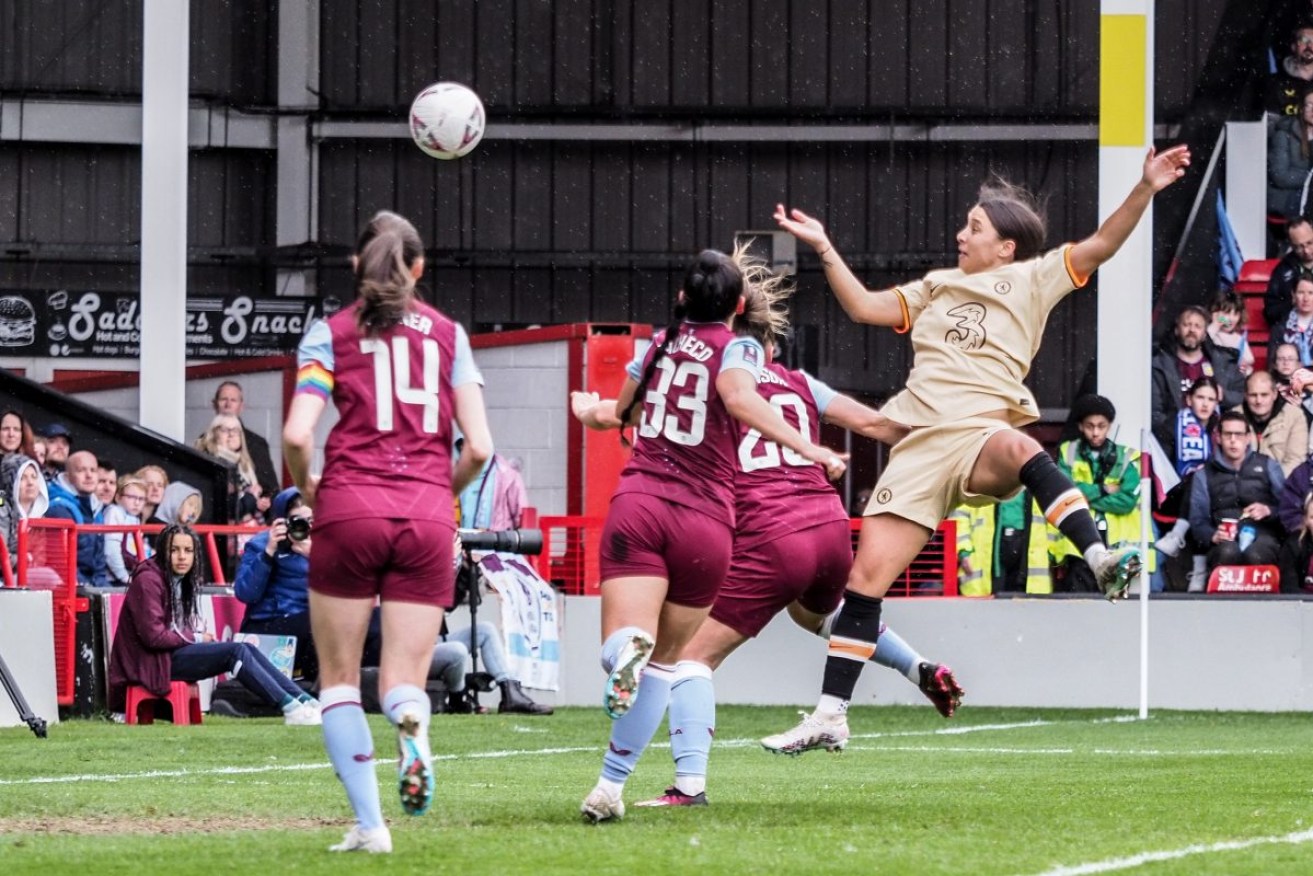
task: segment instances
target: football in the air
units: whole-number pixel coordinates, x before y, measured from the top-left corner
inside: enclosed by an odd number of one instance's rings
[[[409,123],[412,137],[421,150],[435,158],[446,160],[462,157],[474,149],[483,137],[485,128],[485,113],[483,105],[477,94],[466,86],[452,82],[437,82],[423,89],[415,98],[410,108]]]

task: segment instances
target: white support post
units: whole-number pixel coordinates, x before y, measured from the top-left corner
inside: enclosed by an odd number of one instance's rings
[[[1153,0],[1101,0],[1099,166],[1099,218],[1102,223],[1121,203],[1141,176],[1144,157],[1153,140]],[[1145,435],[1151,424],[1151,392],[1147,376],[1151,355],[1152,260],[1152,206],[1116,256],[1100,268],[1098,279],[1098,384],[1100,393],[1111,399],[1117,410],[1121,435]],[[1141,717],[1147,717],[1148,578],[1146,570],[1140,580],[1141,618]]]
[[[141,309],[142,313],[139,404],[141,424],[175,440],[185,440],[185,407],[187,242],[189,4],[175,0],[143,0],[141,230]]]

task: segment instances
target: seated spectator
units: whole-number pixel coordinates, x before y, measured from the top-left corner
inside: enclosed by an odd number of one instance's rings
[[[22,414],[15,410],[9,409],[0,414],[0,457],[16,453],[20,453],[30,458],[34,458],[33,441],[33,436],[31,428]]]
[[[1085,498],[1104,542],[1110,548],[1117,549],[1139,544],[1141,537],[1139,450],[1108,440],[1116,412],[1111,400],[1096,394],[1089,394],[1076,399],[1072,412],[1077,420],[1081,438],[1060,444],[1057,454],[1058,468],[1070,479]],[[1049,537],[1054,561],[1064,567],[1067,592],[1100,592],[1095,577],[1079,550],[1055,527],[1050,524]],[[1147,572],[1153,572],[1151,556]]]
[[[252,537],[245,545],[234,582],[235,596],[247,606],[240,632],[297,636],[294,675],[310,681],[318,679],[318,662],[311,631],[309,608],[308,579],[313,513],[295,486],[277,493],[270,508],[273,520],[269,528]],[[295,530],[296,538],[289,534],[289,520],[300,521]],[[301,537],[301,526],[305,527],[305,535]]]
[[[256,478],[255,467],[244,445],[242,424],[235,415],[218,414],[212,420],[204,435],[196,443],[196,448],[204,453],[229,465],[229,497],[228,518],[232,523],[263,522],[258,506],[258,500],[262,493],[262,489]]]
[[[142,523],[141,512],[146,500],[146,486],[144,482],[132,475],[126,475],[118,480],[115,501],[104,510],[103,522],[108,525],[123,526],[134,526]],[[132,533],[122,532],[105,533],[105,554],[108,573],[112,583],[118,586],[127,586],[132,570],[138,562],[136,540]]]
[[[0,458],[0,530],[3,534],[12,570],[18,567],[18,524],[21,519],[41,518],[49,506],[48,487],[35,460],[20,453],[9,453]]]
[[[501,697],[498,712],[538,715],[550,715],[554,711],[552,707],[533,701],[524,691],[519,681],[513,678],[508,669],[508,662],[498,629],[490,623],[480,621],[477,625],[477,653],[483,667],[500,689]],[[472,630],[469,626],[448,630],[444,619],[443,632],[438,645],[435,649],[431,666],[438,665],[441,649],[448,648],[446,656],[449,660],[454,652],[449,649],[452,644],[459,645],[466,660],[470,656],[472,644]],[[451,708],[450,711],[471,711],[472,709]]]
[[[1272,325],[1269,343],[1269,356],[1274,357],[1276,347],[1282,344],[1289,344],[1295,347],[1300,359],[1300,367],[1310,367],[1313,363],[1313,273],[1301,271],[1296,281],[1292,294],[1291,308],[1286,315],[1284,322]]]
[[[32,449],[31,458],[37,461],[40,466],[44,467],[47,455],[47,444],[45,438],[34,434],[32,442]]]
[[[103,523],[103,507],[95,492],[97,484],[98,464],[95,455],[87,451],[78,451],[68,456],[66,471],[49,484],[50,507],[45,515],[49,518],[68,519],[79,525]],[[102,587],[110,585],[104,550],[104,534],[85,532],[77,535],[77,572],[79,584],[86,586]]]
[[[1209,571],[1219,565],[1262,565],[1276,563],[1283,531],[1274,510],[1285,479],[1277,462],[1251,449],[1252,431],[1244,415],[1236,411],[1229,411],[1221,417],[1217,450],[1192,480],[1189,509],[1191,535],[1201,545],[1212,545],[1206,558]],[[1204,582],[1191,581],[1191,590],[1202,590]]]
[[[278,671],[258,649],[244,643],[215,641],[214,635],[203,628],[199,610],[199,592],[204,580],[198,555],[199,538],[186,526],[170,525],[157,538],[154,556],[139,563],[133,573],[111,649],[108,683],[109,709],[116,713],[125,711],[127,687],[138,684],[158,696],[166,696],[171,681],[197,681],[228,672],[259,698],[282,709],[287,725],[322,725],[319,703]]]
[[[135,477],[143,481],[147,488],[147,498],[141,512],[143,520],[150,521],[154,519],[157,507],[162,502],[165,491],[169,484],[169,478],[165,470],[157,465],[145,465],[135,472]],[[147,555],[150,555],[148,546]]]
[[[148,519],[147,523],[170,525],[175,523],[189,526],[198,521],[203,511],[203,499],[199,489],[180,481],[171,483],[164,489],[162,498],[155,510],[153,516]]]
[[[1299,527],[1282,543],[1277,563],[1280,573],[1280,588],[1282,593],[1313,594],[1313,494],[1306,495],[1302,504]]]
[[[1281,60],[1278,70],[1270,77],[1265,104],[1268,113],[1279,118],[1297,117],[1301,107],[1300,98],[1313,80],[1313,25],[1301,20],[1292,31],[1288,54]]]
[[[1254,439],[1254,449],[1278,462],[1284,475],[1306,459],[1309,453],[1309,425],[1301,409],[1289,404],[1277,394],[1274,381],[1267,371],[1257,371],[1248,378],[1245,401],[1232,410],[1242,413],[1251,429]]]
[[[1185,395],[1202,376],[1214,379],[1222,393],[1218,403],[1226,406],[1238,404],[1245,395],[1244,378],[1240,375],[1233,351],[1217,348],[1206,334],[1210,313],[1196,305],[1186,305],[1175,319],[1173,334],[1160,342],[1151,362],[1152,429],[1168,456],[1175,454],[1173,429],[1178,413],[1185,405]],[[1310,228],[1310,253],[1313,254],[1313,228]]]
[[[1161,536],[1154,546],[1166,557],[1176,557],[1184,547],[1191,546],[1192,566],[1189,576],[1188,589],[1202,589],[1207,573],[1204,547],[1190,544],[1189,498],[1191,491],[1191,478],[1213,455],[1213,436],[1216,430],[1219,389],[1213,378],[1204,377],[1195,382],[1187,395],[1187,407],[1178,413],[1174,435],[1172,458],[1175,472],[1181,480],[1169,491],[1161,504],[1161,511],[1176,518],[1173,528]]]
[[[1267,157],[1267,208],[1269,214],[1282,217],[1293,217],[1308,214],[1306,185],[1313,162],[1310,151],[1310,141],[1313,137],[1313,89],[1305,82],[1295,102],[1299,109],[1298,113],[1278,119],[1269,129]]]
[[[520,528],[523,510],[528,504],[526,487],[517,465],[495,452],[485,463],[466,489],[459,495],[460,529],[505,530]],[[463,439],[457,439],[456,446],[458,455],[463,446]]]
[[[458,641],[444,641],[440,640],[433,650],[427,677],[441,681],[447,691],[448,699],[443,711],[448,713],[465,714],[475,713],[476,709],[473,699],[468,696],[466,688],[466,676],[469,669],[469,650]],[[477,710],[486,712],[486,708]]]
[[[1264,297],[1263,313],[1265,321],[1274,334],[1284,326],[1292,306],[1295,287],[1301,274],[1313,272],[1313,225],[1307,217],[1294,217],[1287,225],[1286,232],[1289,249],[1272,270]]]
[[[1247,377],[1254,371],[1254,354],[1248,343],[1247,318],[1244,302],[1238,293],[1230,289],[1223,289],[1216,294],[1210,307],[1211,319],[1207,328],[1209,337],[1217,348],[1234,351],[1239,373]]]
[[[41,430],[40,435],[44,439],[46,448],[45,457],[43,464],[43,473],[49,483],[64,473],[67,462],[71,449],[73,438],[68,429],[62,424],[57,422],[48,425]]]
[[[1298,533],[1303,525],[1304,503],[1306,498],[1313,490],[1313,453],[1309,458],[1292,470],[1285,480],[1278,498],[1278,516],[1287,537]]]
[[[98,458],[97,483],[96,494],[106,508],[113,503],[117,494],[117,487],[118,477],[114,463],[102,458]]]

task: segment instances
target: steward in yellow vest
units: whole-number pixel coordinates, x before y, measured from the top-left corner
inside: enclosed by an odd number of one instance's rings
[[[1090,394],[1079,398],[1073,406],[1073,417],[1078,422],[1081,438],[1063,443],[1058,448],[1057,465],[1075,484],[1087,501],[1105,544],[1111,549],[1139,545],[1141,536],[1140,491],[1140,455],[1139,450],[1107,440],[1116,409],[1109,400],[1101,396]],[[1057,564],[1065,567],[1063,591],[1099,592],[1093,574],[1075,546],[1054,527],[1049,527],[1050,550]],[[1152,572],[1155,559],[1152,550],[1147,560],[1147,571]]]
[[[979,506],[960,505],[948,515],[957,524],[957,549],[959,568],[959,593],[964,596],[988,596],[995,592],[1006,591],[1046,594],[1052,592],[1047,525],[1042,512],[1026,490],[1002,503]]]

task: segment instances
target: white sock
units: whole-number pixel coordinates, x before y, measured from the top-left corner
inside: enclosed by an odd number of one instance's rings
[[[706,776],[677,776],[675,782],[675,788],[682,793],[689,796],[695,796],[705,791],[706,783]]]
[[[816,712],[826,716],[837,716],[846,714],[849,706],[849,701],[832,695],[822,694],[818,702]]]
[[[624,788],[624,782],[618,782],[599,777],[596,787],[605,790],[611,797],[620,797]]]

